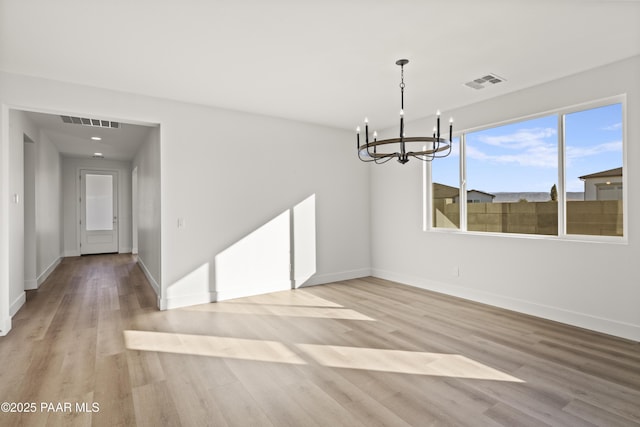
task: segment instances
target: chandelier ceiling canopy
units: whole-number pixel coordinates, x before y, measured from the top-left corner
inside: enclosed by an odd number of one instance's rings
[[[365,130],[365,143],[360,145],[360,126],[356,127],[357,137],[357,151],[359,159],[365,162],[384,163],[395,158],[402,164],[407,163],[411,157],[424,161],[428,161],[448,156],[451,152],[451,145],[453,130],[453,117],[449,121],[449,139],[440,136],[440,110],[437,111],[436,125],[433,130],[433,136],[407,137],[405,132],[404,115],[404,66],[410,61],[406,59],[398,59],[395,64],[401,66],[401,80],[400,84],[401,100],[400,118],[399,137],[381,140],[377,140],[377,132],[372,133],[373,140],[370,142],[368,118],[364,118]]]

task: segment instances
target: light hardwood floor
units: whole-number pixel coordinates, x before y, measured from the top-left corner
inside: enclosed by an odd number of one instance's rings
[[[355,280],[161,312],[156,310],[154,293],[130,254],[66,258],[38,291],[29,291],[26,305],[15,315],[12,332],[0,340],[0,396],[2,401],[37,405],[36,413],[0,413],[0,425],[245,426],[544,426],[640,426],[640,344],[373,278]],[[95,401],[99,412],[79,412],[76,403],[85,403],[89,409]],[[70,411],[41,404],[68,404],[72,406]]]

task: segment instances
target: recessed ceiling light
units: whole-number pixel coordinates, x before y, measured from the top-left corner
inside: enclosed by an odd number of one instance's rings
[[[104,157],[103,153],[98,152],[94,152],[92,157],[95,158],[99,159],[103,159]]]
[[[91,137],[92,140],[97,141],[101,141],[102,139],[103,138],[96,136]]]

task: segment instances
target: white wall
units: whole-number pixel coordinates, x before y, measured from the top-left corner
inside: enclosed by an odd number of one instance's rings
[[[37,286],[41,285],[48,276],[59,263],[63,253],[62,244],[62,159],[55,145],[40,131],[36,146],[35,193],[36,210],[35,214],[36,226],[36,272]]]
[[[10,145],[9,112],[9,108],[5,105],[1,105],[0,108],[0,336],[7,334],[11,328],[10,303],[10,288],[9,284],[10,270],[17,267],[10,267],[10,263],[9,250],[12,242],[9,237],[10,222],[9,218],[10,204],[9,194],[11,188],[9,182],[10,171],[9,152]]]
[[[10,113],[11,135],[10,147],[11,157],[11,166],[18,166],[21,157],[23,167],[13,167],[10,172],[12,189],[10,193],[12,213],[10,220],[11,246],[15,245],[16,250],[10,250],[10,265],[16,268],[10,268],[10,282],[11,315],[15,313],[24,302],[24,289],[36,289],[61,260],[61,162],[59,153],[53,144],[39,130],[23,111],[12,109]],[[34,143],[23,143],[25,134]],[[19,203],[13,203],[13,194],[18,194]],[[19,265],[24,265],[23,274],[18,273]],[[20,245],[23,249],[22,256],[19,251]]]
[[[24,289],[37,289],[37,275],[36,258],[37,254],[36,235],[36,167],[37,157],[36,142],[32,140],[25,141],[24,146],[24,206],[25,220],[24,227],[24,260],[25,266],[24,281],[25,279]]]
[[[159,298],[159,305],[161,305],[160,295],[161,273],[161,205],[160,134],[160,127],[154,127],[150,131],[146,141],[142,145],[132,163],[132,169],[136,169],[137,185],[135,192],[137,196],[137,218],[132,219],[137,223],[137,245],[138,261],[157,294]]]
[[[372,193],[372,229],[377,231],[373,235],[372,264],[376,276],[430,289],[640,341],[640,274],[636,267],[640,254],[640,198],[637,186],[640,179],[640,56],[446,113],[455,117],[458,131],[627,93],[626,130],[626,164],[624,168],[628,188],[625,195],[628,244],[599,243],[554,239],[443,232],[422,232],[422,163],[414,161],[403,166],[394,162],[372,168],[372,186],[378,190]],[[414,132],[429,132],[434,122],[434,118],[411,123],[407,126]],[[451,274],[459,267],[460,276]]]
[[[193,105],[5,73],[0,73],[0,102],[6,105],[19,105],[42,111],[59,112],[78,112],[125,121],[160,124],[161,187],[162,191],[161,222],[161,258],[160,277],[163,297],[167,307],[203,301],[218,292],[215,271],[215,257],[281,214],[313,195],[315,199],[315,273],[305,284],[316,284],[370,274],[369,205],[368,165],[359,163],[353,152],[353,132],[279,119]],[[238,283],[239,274],[223,285],[231,292],[236,284],[254,292],[260,292],[260,283]],[[242,269],[252,269],[255,264],[248,254]],[[177,228],[178,218],[183,218],[185,227]],[[8,144],[3,135],[2,145]],[[309,269],[306,259],[305,272]],[[172,301],[166,299],[171,293]]]
[[[623,180],[623,176],[609,176],[611,177],[591,178],[584,180],[584,200],[620,200],[622,197],[621,193],[618,189],[622,184]],[[599,195],[598,187],[601,185],[610,185],[612,189],[607,191],[609,198],[601,198],[602,194]]]
[[[103,170],[116,170],[118,174],[118,252],[123,253],[131,252],[132,245],[131,236],[131,162],[71,157],[63,157],[62,166],[63,227],[64,233],[64,256],[79,256],[80,252],[78,232],[79,218],[79,199],[80,195],[79,182],[79,173],[80,169]]]
[[[31,140],[37,140],[37,130],[21,111],[11,110],[9,114],[9,164],[19,166],[10,171],[8,176],[9,192],[8,196],[9,206],[8,218],[9,222],[9,257],[8,261],[9,269],[9,291],[8,295],[9,301],[9,315],[13,316],[25,302],[24,281],[24,177],[23,169],[24,165],[24,134],[28,135]]]

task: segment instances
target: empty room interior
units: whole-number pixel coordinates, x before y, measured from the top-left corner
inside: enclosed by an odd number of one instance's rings
[[[640,41],[640,2],[628,0],[484,1],[232,1],[133,2],[0,0],[0,425],[375,426],[640,426],[640,188]]]

